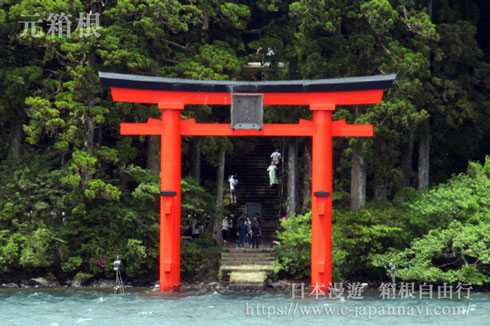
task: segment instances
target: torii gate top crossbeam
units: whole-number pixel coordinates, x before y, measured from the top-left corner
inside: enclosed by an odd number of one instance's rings
[[[138,103],[150,103],[154,104],[163,103],[225,105],[231,105],[231,93],[257,93],[264,94],[263,105],[305,105],[324,104],[345,105],[368,104],[378,103],[382,100],[383,89],[392,87],[396,74],[371,76],[313,80],[269,81],[252,82],[246,81],[220,81],[210,80],[206,81],[181,79],[99,72],[100,77],[103,84],[110,87],[114,101]]]

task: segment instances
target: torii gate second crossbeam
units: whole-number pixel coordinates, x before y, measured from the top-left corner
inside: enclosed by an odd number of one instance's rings
[[[160,291],[177,291],[180,286],[181,165],[181,136],[312,136],[312,209],[311,284],[326,291],[332,280],[331,233],[332,211],[332,137],[373,137],[373,125],[347,125],[344,120],[332,121],[332,113],[338,105],[376,104],[382,101],[383,89],[391,87],[396,75],[389,75],[315,80],[253,82],[227,81],[203,81],[98,72],[103,84],[111,87],[113,101],[157,104],[162,111],[162,120],[150,119],[145,123],[121,123],[121,135],[161,135],[160,261]],[[181,113],[185,105],[230,105],[232,94],[248,94],[263,95],[263,105],[308,105],[313,112],[313,121],[302,120],[297,124],[264,124],[262,129],[232,129],[231,124],[196,123],[193,119],[181,120]]]

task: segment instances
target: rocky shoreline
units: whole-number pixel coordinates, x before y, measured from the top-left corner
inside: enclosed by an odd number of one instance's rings
[[[100,279],[98,280],[79,280],[81,279],[68,280],[62,283],[55,279],[51,279],[43,277],[38,277],[27,280],[21,280],[17,282],[6,282],[0,283],[0,288],[84,288],[101,289],[114,288],[116,284],[115,280]],[[209,281],[211,282],[192,282],[188,283],[182,282],[180,292],[192,292],[223,291],[227,291],[227,282]],[[137,281],[125,283],[125,287],[129,288],[136,287],[159,289],[159,281],[147,281],[135,280]],[[269,280],[265,283],[264,290],[270,289],[277,290],[284,290],[290,287],[291,282],[282,280],[276,281]]]

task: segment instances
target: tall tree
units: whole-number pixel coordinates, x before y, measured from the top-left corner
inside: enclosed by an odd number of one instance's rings
[[[296,214],[297,210],[297,180],[298,158],[298,146],[296,137],[290,137],[288,140],[288,160],[287,185],[287,216],[292,216]]]
[[[351,180],[351,210],[355,212],[359,211],[366,203],[366,172],[364,158],[361,152],[360,143],[358,143],[353,146],[352,157]]]

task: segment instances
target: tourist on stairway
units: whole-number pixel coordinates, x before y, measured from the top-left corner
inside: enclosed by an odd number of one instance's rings
[[[198,218],[196,214],[194,214],[194,215],[191,228],[192,234],[192,238],[199,238],[200,234],[200,223]]]
[[[254,248],[258,249],[259,247],[259,237],[261,234],[260,225],[258,221],[257,217],[254,217],[253,221],[251,225],[252,239],[251,237],[252,243],[252,248]]]
[[[237,234],[238,222],[238,218],[235,214],[231,213],[230,216],[231,224],[230,222],[231,227],[232,237],[232,241],[235,242],[237,241]]]
[[[274,184],[278,184],[277,171],[278,167],[274,164],[273,160],[270,165],[267,169],[267,170],[269,173],[270,187],[273,187]]]
[[[245,224],[243,219],[241,219],[240,218],[239,223],[237,230],[237,234],[238,238],[237,248],[241,248],[243,249],[245,248],[245,244],[247,239],[248,229],[247,225]]]
[[[280,164],[281,156],[279,149],[275,149],[275,151],[270,155],[270,159],[271,157],[273,163],[277,166]]]
[[[222,238],[225,243],[227,242],[227,235],[229,227],[228,217],[226,216],[225,216],[222,221]]]
[[[259,213],[256,213],[255,218],[254,216],[254,220],[256,218],[260,226],[261,224],[261,218]]]
[[[228,181],[230,186],[230,201],[231,203],[235,203],[237,202],[236,195],[236,187],[238,183],[238,179],[237,179],[236,175],[231,175]]]
[[[250,248],[251,244],[251,235],[252,237],[251,230],[251,221],[249,216],[247,215],[249,214],[245,214],[245,218],[244,223],[245,224],[247,228],[246,243],[247,248]]]

